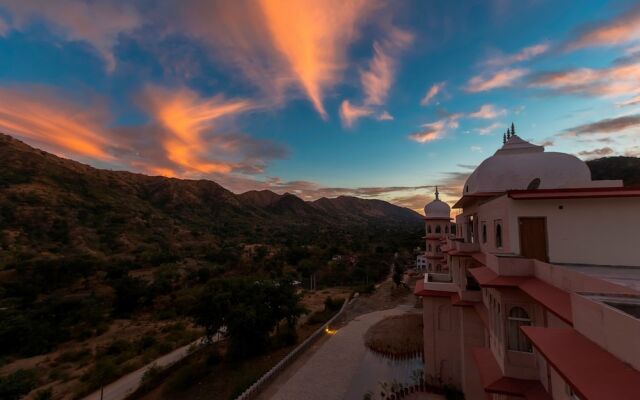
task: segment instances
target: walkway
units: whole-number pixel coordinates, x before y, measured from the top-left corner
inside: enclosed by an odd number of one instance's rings
[[[373,312],[359,316],[340,329],[321,346],[315,352],[299,369],[284,382],[277,380],[262,394],[261,399],[274,399],[339,400],[345,397],[367,351],[364,342],[364,335],[370,327],[385,317],[403,314],[415,310],[411,305],[400,305],[392,309]]]
[[[199,345],[203,339],[201,338],[193,342],[177,349],[161,357],[139,369],[132,372],[104,387],[103,400],[123,400],[140,386],[144,373],[153,366],[164,367],[168,366],[180,360],[188,355],[191,347]],[[101,400],[101,390],[96,391],[82,400]]]

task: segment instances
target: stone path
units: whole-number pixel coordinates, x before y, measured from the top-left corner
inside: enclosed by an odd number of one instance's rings
[[[359,369],[363,358],[367,350],[364,344],[364,335],[371,326],[386,317],[403,314],[415,310],[411,305],[400,305],[392,309],[373,312],[359,316],[340,329],[318,348],[304,364],[285,382],[277,386],[273,386],[259,398],[285,400],[295,399],[316,400],[338,400],[343,399],[349,389],[352,379]]]

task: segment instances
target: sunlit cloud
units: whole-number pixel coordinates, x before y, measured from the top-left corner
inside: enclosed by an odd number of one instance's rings
[[[602,147],[604,148],[599,148],[591,150],[586,150],[578,152],[578,156],[588,159],[598,158],[603,157],[609,156],[615,153],[615,151],[610,147]]]
[[[579,125],[575,127],[566,129],[563,133],[559,134],[562,136],[576,136],[598,134],[607,134],[618,133],[633,128],[640,127],[640,114],[632,114],[634,115],[629,115],[612,118],[609,118],[590,123]]]
[[[476,132],[481,136],[488,135],[494,132],[503,125],[503,124],[496,122],[484,127],[476,128],[475,131]]]
[[[527,74],[528,70],[521,68],[505,68],[494,73],[479,75],[472,77],[469,81],[465,89],[469,92],[482,92],[499,88],[512,86],[515,82]]]
[[[314,1],[261,0],[260,5],[275,48],[286,58],[291,71],[305,91],[315,108],[325,118],[327,114],[323,102],[325,91],[336,83],[347,63],[347,48],[357,36],[357,25],[371,9],[371,3],[362,0],[347,2],[336,0]]]
[[[383,121],[387,121],[394,120],[394,117],[389,113],[390,112],[384,111],[383,112],[377,115],[376,118],[378,120]]]
[[[523,48],[515,54],[502,54],[494,56],[484,61],[484,64],[495,67],[504,66],[526,61],[536,57],[545,53],[550,49],[549,43],[545,42]]]
[[[221,129],[225,120],[257,107],[254,103],[245,99],[227,99],[221,96],[204,98],[188,88],[170,89],[149,86],[145,92],[144,101],[153,117],[164,129],[162,137],[159,139],[167,158],[174,165],[173,174],[181,176],[217,174],[225,174],[236,172],[255,174],[264,172],[264,163],[260,157],[279,158],[285,156],[285,151],[267,141],[261,141],[236,132],[226,133]],[[152,163],[151,167],[155,168],[158,166]],[[163,169],[171,169],[165,165]]]
[[[422,124],[419,132],[409,135],[409,139],[410,139],[419,143],[426,143],[440,139],[446,135],[450,129],[455,129],[459,127],[458,119],[463,116],[460,114],[451,114],[451,115],[435,122]]]
[[[105,62],[107,71],[113,71],[117,65],[113,50],[120,34],[131,32],[141,26],[141,20],[136,10],[131,6],[121,2],[109,2],[105,1],[89,2],[73,0],[40,1],[35,0],[7,0],[2,2],[0,8],[6,8],[11,14],[11,29],[24,30],[29,23],[37,19],[43,19],[49,23],[53,31],[61,37],[69,41],[82,41],[91,45]]]
[[[394,79],[396,66],[399,52],[409,46],[413,40],[413,36],[408,32],[395,28],[391,28],[386,39],[382,41],[377,41],[373,43],[374,55],[367,69],[362,71],[360,76],[365,96],[364,103],[367,105],[381,105],[385,102]]]
[[[484,104],[476,111],[469,114],[468,113],[468,117],[472,118],[483,119],[494,119],[498,117],[506,114],[506,110],[497,107],[491,104]]]
[[[106,127],[109,121],[109,115],[103,103],[88,102],[83,104],[65,100],[65,96],[50,89],[38,86],[30,86],[19,89],[4,87],[0,88],[0,127],[3,132],[29,141],[44,149],[65,157],[78,157],[104,161],[113,161],[114,157],[109,151],[109,136]]]
[[[421,100],[420,104],[423,106],[426,106],[430,104],[441,91],[445,88],[446,84],[446,82],[442,82],[434,84],[433,84],[425,94]]]
[[[565,49],[570,50],[574,50],[587,47],[621,45],[636,40],[640,39],[640,6],[635,6],[630,10],[610,20],[584,26],[578,30],[575,36],[565,44]]]
[[[344,100],[341,104],[339,112],[340,116],[343,126],[349,128],[353,126],[358,119],[368,116],[373,115],[374,111],[370,108],[365,106],[358,106],[351,104],[348,100]]]
[[[640,104],[640,95],[637,95],[626,100],[622,101],[616,104],[620,107],[632,106],[635,105]]]

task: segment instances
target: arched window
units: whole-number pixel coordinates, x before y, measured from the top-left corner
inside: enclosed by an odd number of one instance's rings
[[[437,234],[441,233],[441,229],[440,225],[436,225],[435,229],[435,233],[437,233]]]
[[[532,347],[530,342],[520,329],[521,326],[531,326],[531,321],[527,312],[522,307],[514,307],[510,309],[508,317],[508,349],[510,350],[524,352],[532,352]]]
[[[436,272],[441,272],[442,269],[441,264],[436,264]]]
[[[541,183],[541,180],[538,178],[534,178],[529,184],[527,188],[527,190],[537,190],[539,187]]]
[[[431,233],[431,225],[427,225],[427,233]]]
[[[439,253],[441,252],[441,246],[437,245],[436,248],[436,252]]]
[[[447,233],[449,233],[449,228],[448,224],[446,225],[445,226],[445,233],[449,234]]]
[[[486,224],[483,223],[482,228],[482,242],[485,243],[487,242],[487,229]]]
[[[432,265],[429,261],[428,266],[428,270],[430,271],[432,267]]]
[[[432,247],[430,243],[427,245],[427,251],[431,252],[432,251]]]
[[[497,223],[495,229],[495,243],[497,248],[501,248],[503,243],[502,242],[502,233],[501,224],[499,223]]]

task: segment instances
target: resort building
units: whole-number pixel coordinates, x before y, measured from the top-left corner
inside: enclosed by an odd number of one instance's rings
[[[621,181],[592,181],[588,165],[570,154],[549,152],[510,133],[498,151],[479,165],[466,181],[461,198],[453,206],[462,211],[456,218],[456,234],[451,234],[449,207],[437,197],[425,207],[427,273],[416,284],[415,295],[423,297],[425,376],[434,381],[455,386],[464,392],[466,399],[542,399],[623,400],[640,399],[640,199],[640,188],[623,187]]]

